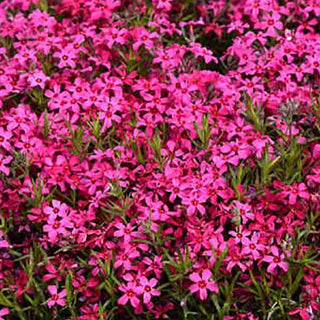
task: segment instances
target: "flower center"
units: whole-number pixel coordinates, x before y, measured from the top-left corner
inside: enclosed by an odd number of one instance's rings
[[[199,281],[199,287],[201,288],[205,288],[206,286],[206,282],[204,280],[200,280],[202,281]]]
[[[60,225],[60,223],[59,222],[55,222],[53,225],[53,229],[58,229]]]

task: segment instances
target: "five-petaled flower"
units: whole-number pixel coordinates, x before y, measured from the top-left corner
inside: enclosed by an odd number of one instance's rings
[[[270,273],[275,273],[276,268],[278,267],[282,269],[283,271],[287,271],[289,267],[288,263],[284,261],[285,257],[284,253],[281,253],[277,246],[272,245],[270,249],[272,255],[267,255],[261,260],[269,263],[269,267],[268,265],[267,270]]]
[[[143,302],[146,304],[150,302],[153,295],[154,296],[158,296],[160,295],[160,291],[154,288],[157,285],[158,281],[157,279],[153,278],[152,277],[149,281],[146,277],[142,276],[139,281],[143,289]]]
[[[121,305],[125,305],[129,301],[133,307],[137,307],[140,303],[140,301],[138,297],[139,296],[143,293],[143,289],[141,286],[137,286],[134,282],[129,282],[129,283],[125,285],[125,284],[120,285],[119,288],[120,292],[121,291],[125,293],[118,299],[118,303]]]
[[[212,280],[209,279],[212,277],[212,273],[210,270],[206,269],[202,271],[201,276],[199,273],[195,272],[189,275],[190,280],[194,282],[189,288],[192,293],[199,292],[200,297],[201,301],[207,299],[208,293],[207,295],[207,290],[208,290],[217,294],[218,292],[218,287],[216,283]]]
[[[66,289],[64,289],[60,292],[58,294],[58,290],[57,286],[53,285],[49,285],[48,288],[48,290],[51,295],[52,296],[48,299],[47,303],[50,308],[57,304],[57,305],[61,306],[65,306],[66,302],[65,298],[67,294]]]
[[[49,80],[49,77],[45,75],[42,71],[35,71],[31,73],[30,72],[28,79],[29,82],[31,87],[35,87],[39,86],[42,89],[46,88],[45,87],[46,81]]]

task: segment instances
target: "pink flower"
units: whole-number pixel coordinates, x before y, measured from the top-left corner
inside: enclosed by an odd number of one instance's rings
[[[259,239],[259,235],[258,233],[254,233],[250,241],[248,238],[244,238],[242,242],[243,245],[242,254],[251,254],[254,260],[256,260],[261,256],[260,251],[263,251],[265,247],[264,245],[258,243]]]
[[[4,320],[6,319],[2,317],[11,313],[10,312],[9,308],[2,308],[0,311],[0,320]]]
[[[131,241],[132,237],[139,235],[139,233],[133,231],[133,227],[130,225],[125,226],[124,224],[120,223],[116,223],[115,227],[118,229],[114,234],[115,237],[123,237],[124,243],[128,243]]]
[[[85,305],[79,309],[84,313],[84,315],[79,317],[78,320],[95,320],[102,316],[104,319],[107,318],[107,314],[105,314],[105,313],[101,315],[101,314],[99,311],[99,304],[97,303],[93,304],[95,305],[88,304],[90,305]]]
[[[181,63],[181,57],[177,54],[176,50],[169,49],[165,50],[160,49],[156,51],[156,58],[153,59],[153,63],[155,64],[157,63],[161,63],[161,67],[165,70],[171,71]]]
[[[254,76],[251,80],[247,79],[246,79],[242,81],[243,85],[243,86],[240,87],[240,90],[245,90],[248,94],[253,95],[254,92],[259,90],[262,91],[264,90],[264,88],[262,84],[260,84],[260,80],[262,80],[258,77]]]
[[[169,197],[170,202],[174,202],[177,196],[181,198],[183,197],[183,191],[187,189],[190,186],[187,184],[182,183],[179,179],[173,178],[171,182],[172,184],[172,186],[167,190],[171,192],[171,193]]]
[[[172,84],[167,88],[170,89],[173,93],[175,98],[180,101],[187,105],[189,105],[191,101],[191,94],[198,89],[198,85],[189,83],[188,82],[182,79],[182,77],[178,78],[177,78],[170,74],[170,79]]]
[[[212,61],[213,61],[218,64],[218,60],[215,56],[214,58],[212,51],[209,50],[203,47],[198,43],[194,42],[193,42],[189,44],[190,48],[189,50],[197,57],[201,57],[204,58],[205,62],[205,63],[209,63]]]
[[[1,172],[8,176],[10,173],[10,168],[4,165],[7,165],[14,159],[10,156],[4,157],[4,156],[0,154],[0,172]]]
[[[140,279],[140,285],[142,286],[143,290],[143,302],[146,304],[150,302],[153,295],[154,296],[158,296],[160,295],[160,291],[154,288],[156,285],[158,281],[154,278],[153,278],[149,280],[145,277],[143,275]]]
[[[65,228],[72,228],[74,224],[70,221],[68,217],[64,217],[60,219],[53,215],[50,215],[48,218],[47,224],[43,226],[43,231],[47,232],[50,242],[54,243],[58,241],[60,235],[65,236],[69,234],[70,232]]]
[[[289,267],[288,263],[283,261],[285,257],[286,256],[282,253],[280,253],[279,249],[275,246],[271,246],[271,248],[270,250],[273,255],[268,255],[263,258],[262,261],[268,262],[269,264],[267,271],[271,273],[274,273],[276,268],[279,267],[285,271],[287,271]]]
[[[51,295],[52,296],[48,299],[47,303],[50,308],[56,304],[60,305],[61,306],[65,306],[66,302],[65,300],[66,294],[67,294],[65,289],[63,289],[59,294],[57,291],[57,286],[53,285],[49,285],[51,286],[48,286],[48,290]]]
[[[320,184],[320,167],[315,167],[317,168],[312,169],[312,173],[311,175],[307,175],[307,179],[316,183]]]
[[[207,198],[207,195],[203,194],[199,195],[195,194],[189,194],[191,195],[187,198],[184,198],[181,203],[187,206],[187,214],[190,215],[191,215],[198,211],[203,215],[205,214],[205,208],[202,204],[206,202]]]
[[[5,240],[3,238],[1,241],[1,237],[2,239],[3,237],[4,236],[2,231],[0,230],[0,248],[8,248],[10,247],[9,243]]]
[[[272,15],[266,15],[264,21],[259,24],[259,27],[262,29],[266,29],[265,34],[265,36],[275,37],[277,36],[276,29],[281,30],[283,29],[283,25],[279,18],[281,18],[278,12],[272,12]]]
[[[127,304],[128,301],[130,301],[131,305],[136,308],[140,303],[140,301],[138,297],[139,296],[143,293],[143,291],[142,287],[138,286],[133,282],[129,282],[127,285],[123,284],[119,286],[119,290],[125,293],[124,294],[124,295],[118,299],[118,303],[121,305],[123,305]]]
[[[72,68],[74,68],[76,67],[76,63],[75,62],[77,58],[77,52],[74,51],[72,45],[71,47],[70,45],[65,48],[63,48],[60,52],[56,52],[53,56],[60,59],[58,66],[60,68],[66,67],[69,66]]]
[[[217,284],[213,281],[208,280],[211,278],[212,274],[210,270],[206,269],[204,269],[200,277],[199,273],[193,272],[189,277],[189,279],[196,283],[190,286],[190,290],[193,294],[194,293],[199,291],[201,301],[207,299],[207,290],[211,291],[215,293],[218,293],[218,288]]]
[[[129,270],[131,267],[131,260],[136,258],[140,256],[139,251],[135,250],[134,248],[130,248],[130,246],[127,246],[126,251],[125,251],[121,254],[118,255],[117,260],[114,265],[115,268],[119,268],[122,265],[125,270]]]
[[[318,144],[314,146],[312,155],[314,159],[319,159],[320,157],[320,144]]]
[[[43,90],[45,87],[45,83],[49,78],[41,71],[37,71],[30,73],[28,79],[29,82],[31,87],[35,87],[40,86]]]
[[[233,240],[236,244],[240,242],[243,243],[243,241],[248,240],[247,236],[250,235],[251,232],[247,230],[241,230],[243,229],[241,225],[239,229],[237,232],[233,231],[231,231],[228,233],[234,237],[234,240]]]
[[[30,153],[31,153],[34,148],[38,145],[40,148],[41,144],[41,143],[39,139],[25,135],[21,135],[20,141],[18,141],[13,145],[18,148],[19,148],[21,152]]]
[[[237,201],[234,202],[236,212],[237,211],[236,215],[237,213],[241,218],[244,224],[246,224],[248,220],[254,220],[255,215],[252,213],[252,209],[250,205],[245,203],[242,203],[238,201]]]
[[[52,279],[58,279],[56,280],[61,281],[62,278],[57,269],[52,265],[48,265],[45,267],[48,272],[48,273],[44,275],[43,280],[44,281],[46,282]]]
[[[128,32],[127,29],[123,28],[124,29],[118,29],[114,27],[110,28],[108,28],[104,29],[105,33],[105,35],[106,43],[109,49],[111,49],[113,45],[117,43],[123,46],[126,40],[126,36]]]
[[[236,266],[238,266],[241,270],[243,273],[247,268],[247,266],[243,263],[240,261],[244,259],[240,253],[240,249],[236,246],[235,246],[231,248],[233,249],[231,250],[229,250],[228,255],[225,260],[225,261],[227,264],[226,270],[231,273],[233,268]]]
[[[163,11],[168,11],[170,10],[172,6],[171,1],[173,0],[157,0],[155,1],[157,5],[156,6],[157,9],[163,9]]]
[[[163,267],[162,264],[162,257],[160,256],[156,256],[155,255],[154,260],[152,260],[148,257],[144,258],[143,261],[143,262],[146,266],[146,272],[147,274],[154,273],[158,279],[161,276]]]
[[[11,146],[9,140],[12,136],[11,132],[5,131],[0,127],[0,146],[1,146],[8,151],[10,150]]]
[[[111,127],[113,123],[118,123],[121,121],[121,117],[115,113],[117,110],[113,105],[112,107],[108,107],[104,108],[104,110],[100,112],[99,117],[100,120],[104,120],[104,123],[101,129],[102,130],[104,130]]]
[[[52,200],[52,206],[49,206],[45,207],[44,212],[49,215],[59,216],[62,217],[66,217],[67,214],[69,210],[69,207],[64,203],[59,202],[61,201],[56,200]]]
[[[158,38],[158,34],[155,32],[149,33],[145,28],[139,27],[134,30],[134,41],[133,48],[136,52],[143,44],[147,50],[153,48],[154,44],[154,40]]]
[[[289,312],[289,315],[294,315],[299,314],[302,320],[310,320],[314,318],[310,315],[310,308],[306,307],[299,307]]]
[[[289,190],[283,193],[289,196],[289,204],[292,205],[296,204],[298,196],[299,197],[306,200],[308,200],[310,196],[310,195],[305,184],[303,183],[298,184],[294,183],[289,188]]]

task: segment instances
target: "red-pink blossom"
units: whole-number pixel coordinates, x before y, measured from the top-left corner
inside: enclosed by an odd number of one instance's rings
[[[212,291],[210,292],[218,293],[218,287],[216,283],[210,279],[212,275],[211,271],[207,269],[206,269],[202,271],[201,276],[200,274],[195,272],[193,273],[189,276],[190,280],[194,282],[195,283],[190,286],[190,290],[192,293],[199,292],[201,301],[202,300],[206,300],[207,298],[207,290]]]

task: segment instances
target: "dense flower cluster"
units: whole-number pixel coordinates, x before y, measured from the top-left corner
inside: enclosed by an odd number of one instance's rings
[[[0,7],[0,319],[195,319],[319,319],[320,315],[320,227],[320,92],[320,0],[206,0],[202,1],[172,0],[2,0]]]

